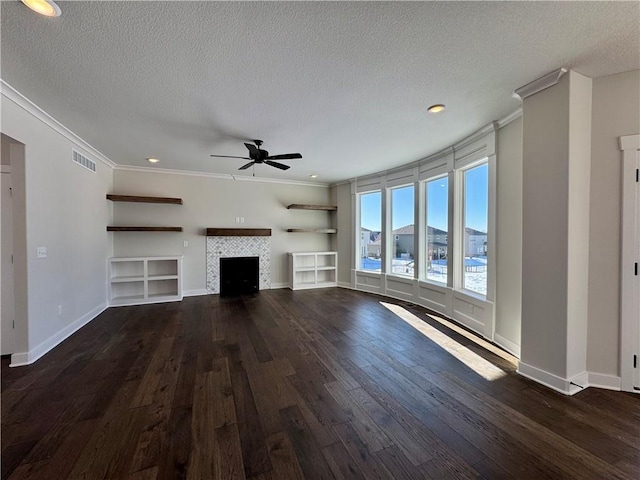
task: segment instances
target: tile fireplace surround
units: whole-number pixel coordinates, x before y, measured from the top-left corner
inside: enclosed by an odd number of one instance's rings
[[[258,256],[259,260],[259,290],[270,289],[271,230],[267,229],[207,228],[206,251],[206,270],[207,274],[206,285],[207,291],[212,294],[220,294],[220,258]]]

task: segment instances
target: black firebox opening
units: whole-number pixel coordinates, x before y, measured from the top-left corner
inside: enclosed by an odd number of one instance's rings
[[[252,293],[257,293],[259,290],[259,257],[232,257],[228,258],[220,258],[220,295],[234,295]]]

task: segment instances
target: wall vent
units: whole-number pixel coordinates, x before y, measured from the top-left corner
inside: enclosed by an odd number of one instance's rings
[[[72,160],[77,164],[93,172],[97,171],[96,170],[96,163],[78,152],[72,149]]]

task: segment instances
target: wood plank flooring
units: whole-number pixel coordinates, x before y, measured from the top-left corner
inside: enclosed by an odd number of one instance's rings
[[[515,365],[428,317],[423,308],[367,294],[338,288],[302,291],[274,290],[241,297],[200,296],[179,303],[111,308],[32,366],[9,369],[6,357],[1,365],[2,478],[21,479],[261,479],[509,479],[640,479],[640,396],[591,388],[567,398],[515,374]]]

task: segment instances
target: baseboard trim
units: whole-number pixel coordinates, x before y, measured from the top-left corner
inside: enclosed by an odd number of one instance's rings
[[[270,288],[271,289],[278,289],[289,288],[289,283],[285,283],[271,283]]]
[[[191,290],[183,291],[183,297],[200,296],[207,295],[210,293],[205,289],[194,289],[196,290]]]
[[[502,336],[497,333],[494,333],[494,342],[502,348],[518,358],[520,358],[520,347],[521,346]]]
[[[338,281],[337,284],[338,287],[343,288],[354,290],[355,290],[354,286],[353,288],[350,282],[344,282]]]
[[[54,348],[68,338],[103,312],[108,308],[106,302],[93,309],[69,325],[50,337],[28,352],[17,353],[12,355],[10,367],[24,366],[32,364]]]
[[[572,395],[581,390],[580,388],[573,386],[575,388],[571,389],[570,380],[558,376],[527,364],[521,361],[518,366],[517,373],[536,382],[546,386],[556,391],[565,395]]]
[[[589,386],[605,389],[619,391],[621,390],[621,377],[612,375],[589,372],[588,375],[588,382]]]

